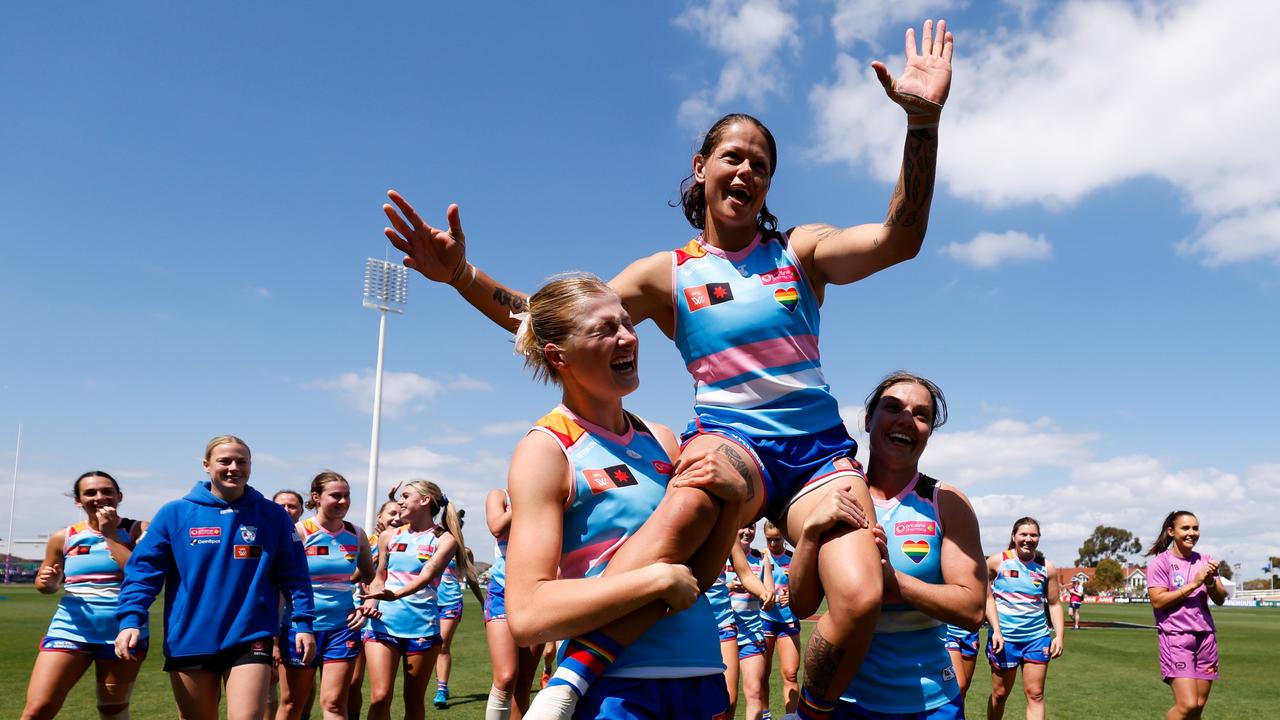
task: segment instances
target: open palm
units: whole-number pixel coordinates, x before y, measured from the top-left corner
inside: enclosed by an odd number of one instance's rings
[[[910,113],[919,113],[930,105],[940,108],[945,103],[949,93],[952,75],[953,35],[946,30],[946,20],[940,20],[934,28],[933,20],[926,20],[923,25],[921,45],[918,49],[913,27],[907,30],[905,40],[905,52],[906,62],[901,75],[895,80],[883,63],[873,61],[872,66],[890,98],[902,105]],[[923,108],[919,100],[925,101]]]

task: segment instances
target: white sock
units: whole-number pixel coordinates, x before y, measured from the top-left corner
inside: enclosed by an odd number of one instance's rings
[[[500,690],[492,686],[491,687],[485,709],[485,720],[509,720],[511,712],[511,693],[509,692]]]
[[[571,720],[575,708],[579,698],[573,687],[569,685],[550,685],[535,695],[530,705],[529,710],[523,717],[527,720]]]

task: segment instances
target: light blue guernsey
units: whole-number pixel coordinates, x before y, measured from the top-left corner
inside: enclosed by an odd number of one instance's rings
[[[755,437],[808,435],[835,427],[843,421],[823,375],[819,351],[819,307],[799,260],[778,235],[763,240],[759,234],[744,250],[730,253],[706,244],[701,235],[673,253],[673,301],[676,319],[674,340],[695,382],[695,411],[700,419],[717,422]]]
[[[348,617],[354,607],[352,578],[358,568],[359,539],[352,524],[344,521],[342,529],[335,533],[328,532],[312,517],[302,522],[304,548],[310,573],[316,616],[313,627],[316,631],[336,630],[346,626]]]
[[[1003,640],[1022,643],[1038,639],[1051,634],[1045,615],[1045,597],[1048,575],[1045,567],[1034,560],[1025,563],[1019,559],[1016,550],[1003,551],[998,574],[991,586]]]
[[[82,521],[66,528],[63,553],[64,591],[46,634],[49,637],[98,644],[112,644],[118,632],[116,613],[120,586],[124,575],[121,565],[112,557],[104,536],[90,527],[87,521]],[[128,545],[133,542],[124,528],[117,528],[116,536],[122,544]],[[141,637],[148,637],[145,623],[141,629]]]
[[[402,638],[428,638],[439,634],[439,614],[437,602],[438,577],[412,595],[393,601],[379,602],[380,619],[370,619],[369,630]],[[435,527],[416,532],[406,525],[399,528],[388,528],[385,532],[391,534],[386,546],[387,573],[385,587],[394,591],[407,586],[435,554],[440,540]]]
[[[840,701],[880,713],[921,713],[945,705],[960,694],[949,656],[945,648],[946,624],[897,599],[886,597],[870,648],[858,674],[842,696]],[[886,533],[890,561],[895,570],[931,584],[942,584],[941,551],[944,532],[937,508],[938,481],[918,474],[896,497],[875,501],[877,521]]]
[[[784,550],[782,554],[773,554],[770,550],[770,559],[775,589],[775,602],[770,609],[761,611],[764,618],[775,622],[784,623],[791,622],[796,619],[789,605],[789,572],[792,556],[792,552]]]
[[[444,608],[461,601],[462,596],[459,570],[455,553],[441,575],[438,591],[438,606]]]
[[[577,417],[562,405],[541,419],[531,432],[541,432],[553,437],[568,458],[572,484],[564,513],[560,574],[564,579],[600,576],[619,547],[641,527],[662,500],[673,469],[664,447],[638,418],[628,414],[630,429],[620,436]],[[712,611],[706,597],[700,597],[689,609],[663,618],[634,643],[626,647],[605,671],[605,676],[628,678],[673,678],[701,676],[723,672]]]

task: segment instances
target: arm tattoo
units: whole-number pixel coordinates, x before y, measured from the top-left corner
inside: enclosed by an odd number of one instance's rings
[[[523,312],[528,304],[526,299],[517,295],[504,287],[496,286],[492,298],[500,305],[508,307],[515,312]]]
[[[884,222],[885,227],[895,226],[905,228],[919,226],[921,234],[927,229],[929,209],[935,181],[938,142],[936,130],[930,129],[908,130],[904,153],[902,174],[892,196],[889,212]]]
[[[745,499],[750,500],[754,499],[755,493],[755,489],[751,480],[750,468],[737,449],[728,444],[721,444],[716,451],[725,456],[738,472],[746,484],[746,494]]]
[[[841,229],[828,224],[808,224],[797,227],[801,229],[813,234],[816,240],[819,244],[832,236],[841,233]]]
[[[837,669],[844,658],[845,649],[830,643],[816,627],[810,638],[805,658],[805,679],[804,686],[812,694],[825,698]]]

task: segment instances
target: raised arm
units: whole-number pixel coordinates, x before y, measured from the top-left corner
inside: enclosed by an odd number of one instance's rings
[[[986,599],[986,583],[978,522],[969,501],[959,490],[945,486],[940,488],[938,497],[941,524],[945,529],[941,550],[942,584],[927,583],[896,570],[892,582],[904,601],[930,616],[971,631],[977,629],[981,625]],[[886,596],[890,589],[886,583]]]
[[[458,205],[452,204],[446,209],[447,230],[429,225],[409,202],[395,190],[388,190],[388,197],[393,202],[382,206],[391,226],[384,228],[384,234],[397,249],[405,254],[403,263],[430,280],[451,286],[469,303],[496,324],[510,332],[515,332],[520,322],[511,315],[524,312],[528,298],[527,293],[505,286],[467,260],[465,235],[462,229]],[[619,293],[634,323],[653,317],[666,334],[670,334],[673,320],[669,319],[671,303],[670,258],[665,252],[633,262],[608,284]]]
[[[569,464],[554,440],[540,433],[531,433],[518,444],[512,458],[508,482],[513,513],[507,559],[507,592],[508,625],[517,644],[524,646],[572,637],[594,630],[660,599],[677,612],[691,605],[699,595],[696,580],[686,567],[657,563],[635,570],[574,579],[557,579],[563,533],[563,513],[569,490]]]
[[[808,268],[816,291],[820,293],[826,284],[842,285],[854,282],[917,255],[925,238],[935,179],[940,113],[949,93],[952,71],[953,37],[946,29],[946,21],[939,21],[935,30],[932,20],[924,22],[921,48],[917,48],[914,28],[906,31],[906,63],[901,76],[895,79],[883,63],[873,61],[872,65],[888,97],[904,109],[907,116],[907,132],[900,175],[883,222],[842,228],[823,224],[800,225],[790,232],[791,244]]]

